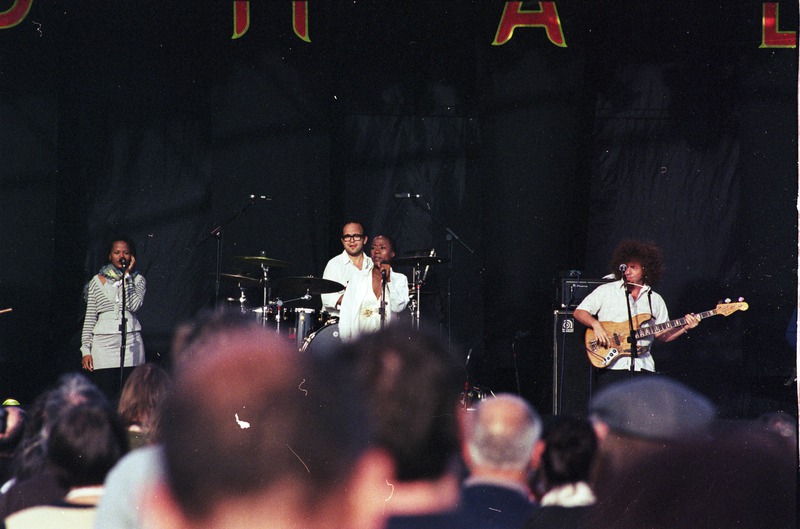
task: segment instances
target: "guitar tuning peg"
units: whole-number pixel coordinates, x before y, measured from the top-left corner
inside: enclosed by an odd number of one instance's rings
[[[744,300],[744,298],[743,297],[739,297],[738,300],[739,302],[743,302]]]
[[[725,301],[725,303],[730,303],[731,301],[731,299],[730,298],[726,298]]]

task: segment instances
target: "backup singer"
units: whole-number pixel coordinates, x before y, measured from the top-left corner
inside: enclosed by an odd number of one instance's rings
[[[89,282],[86,289],[87,304],[81,339],[82,368],[90,373],[91,380],[111,398],[119,395],[121,336],[120,332],[123,283],[125,291],[126,344],[124,358],[125,378],[134,367],[143,364],[145,360],[145,351],[141,336],[141,326],[135,314],[142,306],[146,290],[146,279],[135,270],[135,248],[131,240],[119,237],[110,244],[107,264]]]
[[[396,314],[403,311],[409,302],[409,293],[408,280],[404,274],[393,271],[390,263],[395,254],[390,237],[380,235],[373,239],[371,250],[371,261],[373,265],[364,271],[358,273],[349,283],[342,298],[339,325],[340,335],[343,340],[352,339],[365,332],[373,332],[381,329],[381,302],[384,301],[385,323],[388,324]],[[383,298],[383,285],[385,275],[386,295]]]
[[[652,290],[652,285],[656,284],[662,275],[664,267],[660,249],[653,244],[632,240],[624,240],[614,249],[611,265],[616,281],[599,286],[582,301],[574,312],[575,319],[593,330],[599,343],[605,347],[609,345],[610,336],[601,322],[628,322],[627,300],[631,305],[631,315],[650,314],[654,325],[669,321],[668,310],[663,298]],[[674,328],[637,340],[637,354],[634,367],[636,372],[655,372],[655,363],[650,350],[655,338],[663,342],[669,342],[687,333],[691,329],[697,326],[700,320],[692,314],[687,314],[685,326]],[[607,383],[619,378],[623,371],[630,370],[631,358],[625,356],[618,358],[606,368],[598,371],[599,382]],[[629,294],[625,293],[625,282],[622,277],[623,273],[628,284]],[[625,264],[624,272],[620,270],[620,264]],[[618,376],[607,376],[611,371]]]

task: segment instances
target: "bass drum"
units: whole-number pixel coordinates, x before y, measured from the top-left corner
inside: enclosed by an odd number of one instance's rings
[[[310,334],[305,340],[301,348],[301,352],[307,352],[320,358],[330,358],[342,342],[339,333],[339,329],[338,322],[325,324],[325,326]]]

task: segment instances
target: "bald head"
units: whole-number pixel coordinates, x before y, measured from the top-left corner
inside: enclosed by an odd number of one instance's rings
[[[511,470],[518,471],[527,469],[530,463],[533,447],[540,438],[542,429],[541,419],[534,409],[523,399],[511,394],[500,394],[480,402],[471,418],[466,422],[465,435],[469,457],[473,466],[499,470]]]

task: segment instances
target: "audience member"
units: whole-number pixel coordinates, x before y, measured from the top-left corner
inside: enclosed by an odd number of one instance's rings
[[[7,529],[46,529],[79,528],[88,529],[92,527],[95,507],[102,493],[102,484],[107,472],[127,450],[127,438],[115,412],[107,403],[74,405],[56,418],[47,441],[47,463],[60,486],[68,491],[63,501],[48,505],[40,505],[18,511],[5,519]]]
[[[464,422],[463,457],[469,472],[462,489],[462,502],[464,513],[470,521],[470,527],[495,528],[520,528],[535,508],[528,482],[529,473],[537,467],[542,445],[540,441],[542,422],[535,410],[523,399],[513,394],[502,394],[480,401],[474,412],[467,415]]]
[[[543,438],[544,447],[534,486],[541,505],[526,524],[526,529],[580,529],[588,527],[586,518],[596,498],[589,483],[592,462],[598,445],[593,427],[588,421],[577,417],[563,415],[554,417],[546,424]]]
[[[108,400],[102,392],[81,373],[69,373],[61,377],[56,386],[40,395],[33,403],[28,423],[14,461],[14,474],[5,492],[0,498],[0,518],[4,518],[17,511],[32,506],[45,504],[62,499],[68,491],[56,480],[47,462],[47,444],[52,426],[61,414],[80,404],[108,404]]]
[[[596,394],[590,403],[589,414],[599,442],[593,472],[593,480],[600,475],[617,475],[631,465],[635,466],[639,460],[647,458],[672,445],[691,442],[710,436],[716,417],[716,408],[707,398],[681,383],[663,376],[651,376],[611,384]]]
[[[792,529],[797,527],[796,457],[783,449],[782,443],[772,431],[753,429],[753,421],[743,421],[740,427],[731,427],[714,439],[698,438],[686,443],[672,444],[627,468],[622,480],[608,475],[600,475],[597,484],[598,501],[591,515],[592,527],[620,529],[712,529],[738,527],[750,529]]]
[[[134,368],[123,388],[118,406],[118,412],[128,434],[131,449],[139,448],[151,442],[152,438],[156,433],[161,405],[170,392],[171,388],[171,379],[165,370],[153,363],[146,363]]]
[[[164,445],[165,482],[149,495],[149,506],[143,509],[146,527],[243,529],[259,527],[306,528],[378,528],[382,506],[390,488],[383,482],[391,472],[387,457],[368,448],[368,433],[360,399],[337,369],[323,369],[310,355],[300,355],[289,345],[264,328],[237,329],[193,349],[194,360],[176,373],[176,391],[167,406],[168,421],[164,421],[161,432]]]
[[[95,522],[95,529],[137,529],[142,527],[142,504],[147,494],[163,478],[163,454],[158,432],[160,421],[156,420],[153,425],[156,430],[151,434],[149,445],[130,452],[109,472],[105,485],[105,492],[98,507]],[[224,342],[238,330],[243,331],[257,327],[256,322],[251,318],[244,316],[239,310],[216,310],[202,312],[193,320],[180,325],[173,336],[171,355],[174,370],[180,371],[186,366],[191,366],[196,351],[201,351],[205,354],[216,350],[216,343]]]
[[[17,449],[21,442],[27,419],[27,415],[24,409],[19,406],[19,403],[13,404],[7,404],[7,400],[0,409],[0,484],[4,483],[13,476],[13,459]]]
[[[345,345],[341,352],[343,357],[353,360],[357,385],[365,392],[369,416],[376,429],[376,443],[389,452],[395,467],[394,477],[390,479],[391,493],[386,503],[387,528],[438,528],[465,527],[469,522],[462,517],[459,510],[460,490],[459,441],[456,415],[460,390],[460,366],[439,338],[426,332],[390,326],[375,333],[366,334]]]

